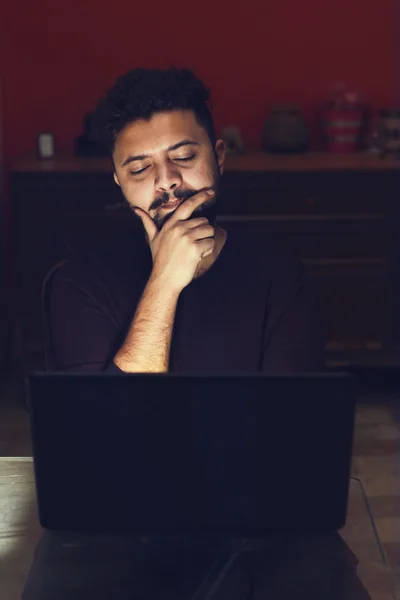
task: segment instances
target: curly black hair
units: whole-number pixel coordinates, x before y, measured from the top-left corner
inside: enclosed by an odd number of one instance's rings
[[[191,70],[172,67],[164,70],[158,69],[135,68],[116,80],[115,84],[97,104],[95,115],[99,137],[108,150],[112,154],[118,135],[127,124],[139,119],[149,120],[155,113],[176,110],[192,110],[198,123],[207,133],[214,149],[216,141],[216,136],[212,117],[208,103],[210,103],[210,91],[201,80],[197,78]]]

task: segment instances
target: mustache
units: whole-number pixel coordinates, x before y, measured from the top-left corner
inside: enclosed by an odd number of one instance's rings
[[[166,191],[152,202],[149,208],[149,212],[151,211],[155,211],[161,207],[162,205],[166,204],[172,200],[180,200],[184,201],[188,199],[198,193],[198,190],[181,190],[177,189],[173,194],[168,194]]]

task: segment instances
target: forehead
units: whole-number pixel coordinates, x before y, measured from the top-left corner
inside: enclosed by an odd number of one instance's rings
[[[192,139],[201,144],[205,144],[209,143],[208,134],[197,122],[193,111],[187,110],[180,110],[178,111],[164,112],[155,114],[148,120],[138,120],[128,124],[119,134],[115,146],[115,155],[122,157],[125,153],[144,154],[154,154],[165,151],[168,147],[177,143],[185,139]]]

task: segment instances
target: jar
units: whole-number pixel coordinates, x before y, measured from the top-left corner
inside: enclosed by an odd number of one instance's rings
[[[380,112],[380,118],[378,124],[378,136],[380,149],[385,153],[400,153],[400,109],[382,109]]]
[[[281,153],[301,153],[309,150],[309,133],[307,125],[299,107],[295,106],[274,106],[264,126],[262,134],[262,145],[264,150],[268,152]]]
[[[343,154],[354,153],[360,150],[361,140],[361,135],[364,123],[363,110],[356,106],[354,107],[350,106],[341,108],[331,107],[325,108],[322,113],[323,123],[323,132],[326,145],[326,150],[331,153],[336,153]]]

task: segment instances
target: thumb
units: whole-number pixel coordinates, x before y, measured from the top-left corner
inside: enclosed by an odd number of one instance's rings
[[[140,219],[142,223],[148,237],[149,242],[150,244],[158,233],[158,228],[153,220],[146,212],[139,208],[134,208],[134,212]]]

